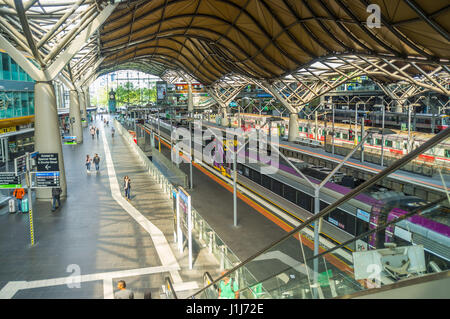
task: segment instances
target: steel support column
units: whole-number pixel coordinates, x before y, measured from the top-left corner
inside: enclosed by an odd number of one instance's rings
[[[77,143],[82,143],[83,141],[83,133],[81,121],[80,105],[79,103],[78,92],[75,90],[70,90],[70,96],[69,115],[71,123],[70,125],[71,131],[71,135],[77,137]]]
[[[35,151],[42,153],[57,153],[59,161],[60,181],[60,186],[62,190],[61,198],[66,197],[66,184],[65,173],[60,130],[58,120],[55,92],[53,85],[49,82],[36,82],[35,86]],[[51,199],[51,188],[41,188],[36,190],[36,199]]]
[[[298,131],[298,114],[294,113],[291,113],[289,117],[289,126],[288,137],[288,141],[295,141],[298,137],[299,136]]]
[[[79,102],[81,114],[81,120],[82,126],[83,128],[88,126],[87,121],[86,99],[86,97],[85,92],[81,89],[78,93]]]

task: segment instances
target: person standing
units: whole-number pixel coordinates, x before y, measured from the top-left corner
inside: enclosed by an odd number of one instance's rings
[[[60,187],[53,187],[52,190],[52,211],[53,213],[56,209],[56,201],[58,201],[58,208],[61,206],[60,197],[62,191]]]
[[[222,279],[219,284],[219,299],[239,299],[239,290],[238,285],[236,281],[227,276]],[[228,271],[222,271],[222,277],[226,272]]]
[[[131,191],[131,181],[129,177],[127,176],[125,176],[124,179],[124,186],[125,198],[129,201],[131,197],[130,193]]]
[[[99,129],[97,126],[96,130],[97,140],[99,137]]]
[[[89,155],[86,155],[86,159],[85,163],[87,171],[88,173],[90,170],[92,160]]]
[[[115,293],[115,299],[134,299],[134,295],[133,291],[126,289],[126,283],[124,280],[120,280],[118,283],[117,288],[120,290],[116,292]]]
[[[95,131],[95,129],[93,125],[90,130],[90,133],[92,137],[92,139],[94,139]]]
[[[113,128],[112,126],[111,129],[112,138],[114,138],[115,130],[114,126]]]
[[[16,188],[13,193],[13,195],[16,199],[18,204],[18,211],[21,212],[22,212],[22,202],[23,198],[25,195],[25,190],[22,188]]]

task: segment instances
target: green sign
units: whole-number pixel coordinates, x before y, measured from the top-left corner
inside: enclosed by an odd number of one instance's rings
[[[73,141],[69,142],[64,142],[65,145],[75,145],[78,143],[76,141]]]
[[[324,272],[318,274],[318,281],[320,285],[320,286],[324,287],[329,286],[329,278],[333,277],[332,276],[332,271],[330,268],[328,271]]]
[[[401,131],[406,131],[407,129],[407,124],[405,123],[401,123]]]
[[[16,184],[18,185],[0,185],[0,188],[22,188],[22,185],[20,184]]]

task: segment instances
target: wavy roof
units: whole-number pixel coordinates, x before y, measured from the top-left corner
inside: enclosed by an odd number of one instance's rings
[[[150,1],[128,1],[120,4],[106,21],[100,34],[101,54],[106,57],[98,69],[101,73],[120,68],[136,68],[159,76],[169,69],[181,69],[205,84],[209,84],[230,73],[238,74],[259,79],[274,79],[311,64],[325,57],[349,54],[380,57],[440,64],[448,64],[450,57],[450,5],[448,0],[339,0],[154,0]],[[369,28],[366,22],[370,14],[366,7],[371,3],[378,4],[381,10],[381,28]]]

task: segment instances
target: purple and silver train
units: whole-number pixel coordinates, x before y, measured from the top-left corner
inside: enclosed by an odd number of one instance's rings
[[[365,249],[373,249],[384,248],[384,242],[395,242],[401,245],[422,244],[424,247],[428,261],[437,261],[441,268],[446,269],[450,267],[450,211],[446,206],[436,205],[418,215],[415,215],[388,227],[384,230],[373,234],[359,243]],[[325,219],[347,235],[357,236],[367,231],[401,216],[418,207],[421,207],[428,203],[417,197],[402,194],[377,187],[375,187],[369,191],[358,195],[328,214]],[[258,164],[238,163],[237,167],[238,173],[248,178],[269,190],[305,209],[310,212],[314,212],[314,204],[313,191],[306,181],[286,162],[280,157],[277,172],[269,175],[261,174]],[[320,193],[320,209],[324,208],[349,192],[358,184],[352,177],[337,174],[333,180],[325,184]],[[229,155],[227,160],[227,145],[225,149],[219,145],[216,150],[213,166],[224,175],[230,177],[233,168]],[[313,183],[319,184],[329,173],[330,169],[320,169],[308,166],[295,158],[297,168],[310,178]],[[246,159],[253,157],[247,148],[245,155]],[[343,239],[335,239],[338,243],[349,237],[343,236]]]

